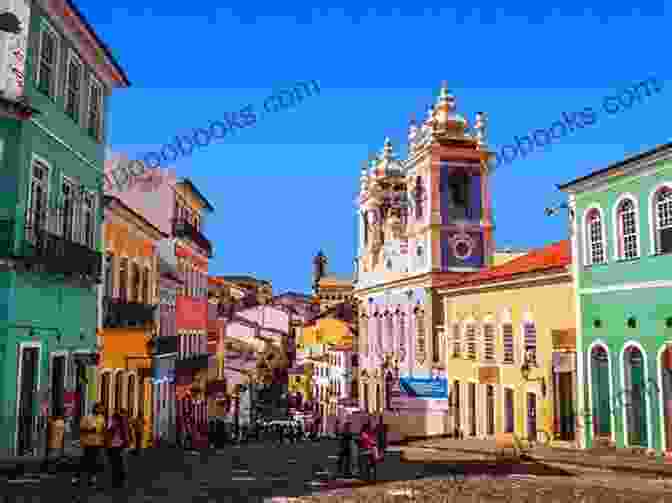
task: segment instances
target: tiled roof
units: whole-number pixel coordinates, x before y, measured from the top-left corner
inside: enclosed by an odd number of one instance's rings
[[[522,256],[500,265],[444,282],[436,285],[441,288],[465,286],[511,279],[518,275],[542,272],[548,270],[566,267],[571,263],[571,252],[569,240],[564,240],[539,249],[533,250]]]

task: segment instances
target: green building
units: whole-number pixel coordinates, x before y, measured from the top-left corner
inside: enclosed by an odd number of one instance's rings
[[[10,10],[20,28],[17,33],[0,32],[0,120],[0,304],[0,454],[41,454],[47,417],[66,415],[66,443],[77,433],[78,416],[95,400],[95,368],[97,361],[98,286],[101,273],[101,242],[103,175],[109,97],[113,88],[129,87],[128,79],[109,51],[71,1],[56,2],[15,0]]]
[[[569,195],[569,207],[572,218],[572,246],[577,304],[577,371],[581,388],[578,412],[583,418],[583,442],[586,447],[642,448],[659,453],[672,449],[672,351],[667,349],[672,340],[672,142],[625,160],[558,187]]]

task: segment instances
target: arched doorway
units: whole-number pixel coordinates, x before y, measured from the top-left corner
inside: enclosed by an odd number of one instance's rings
[[[629,446],[647,446],[647,431],[646,427],[647,417],[646,411],[645,388],[644,361],[642,352],[636,346],[629,346],[625,351],[623,356],[624,374],[624,403],[626,420],[627,442]]]
[[[590,358],[591,372],[592,406],[593,430],[595,437],[611,437],[611,407],[609,379],[609,356],[607,350],[602,346],[596,346],[592,349]]]
[[[665,450],[672,451],[672,347],[668,346],[665,351],[662,352],[660,366],[661,370],[662,390],[663,413],[665,433]]]

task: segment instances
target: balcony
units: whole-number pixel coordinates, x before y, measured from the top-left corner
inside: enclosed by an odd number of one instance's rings
[[[212,243],[192,224],[185,220],[177,219],[173,219],[173,234],[179,238],[186,238],[190,240],[203,250],[210,259],[213,255]]]
[[[102,254],[82,244],[78,243],[45,229],[41,226],[27,225],[22,230],[15,220],[6,219],[0,221],[0,256],[17,260],[23,262],[27,268],[34,269],[40,268],[49,273],[79,277],[100,283],[102,268]]]
[[[199,354],[188,356],[182,356],[176,360],[175,365],[176,370],[198,370],[208,368],[210,355],[211,354],[205,353],[203,354]]]
[[[169,354],[174,354],[178,352],[178,336],[160,336],[153,339],[154,343],[153,350],[155,355],[159,356]]]
[[[155,320],[155,312],[156,306],[139,303],[129,302],[123,299],[105,297],[103,300],[103,324],[104,328],[118,328],[151,327]]]

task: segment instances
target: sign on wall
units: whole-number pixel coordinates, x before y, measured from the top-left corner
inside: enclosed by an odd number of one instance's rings
[[[401,394],[413,398],[444,399],[448,399],[448,383],[446,378],[400,378],[399,382]]]
[[[7,98],[15,100],[24,95],[25,75],[25,66],[30,8],[27,0],[0,0],[0,11],[6,18],[15,17],[19,24],[18,34],[0,31],[0,92]]]

